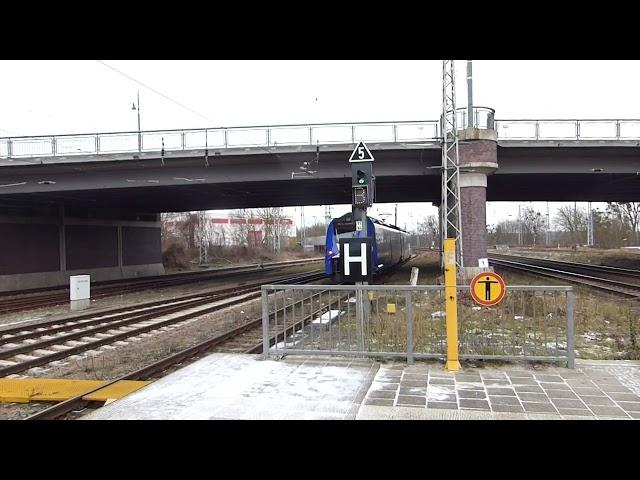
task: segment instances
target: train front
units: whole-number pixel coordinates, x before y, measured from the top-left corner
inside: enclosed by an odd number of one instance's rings
[[[372,249],[372,260],[374,267],[374,274],[377,273],[377,246],[375,240],[376,237],[374,225],[369,217],[367,219],[367,232],[360,231],[356,231],[356,225],[351,212],[340,217],[333,219],[330,223],[327,229],[325,249],[325,274],[336,282],[340,282],[339,260],[340,256],[339,243],[339,238],[358,238],[362,236],[368,236],[374,239]]]

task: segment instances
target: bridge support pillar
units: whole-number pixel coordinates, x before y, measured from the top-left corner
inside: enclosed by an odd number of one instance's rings
[[[495,130],[468,128],[460,132],[459,137],[460,187],[461,205],[461,216],[463,247],[464,276],[468,279],[483,269],[479,267],[479,259],[487,257],[486,228],[486,199],[487,177],[498,169],[496,134]]]

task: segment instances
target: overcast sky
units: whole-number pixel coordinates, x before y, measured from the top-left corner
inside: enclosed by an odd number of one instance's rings
[[[79,61],[0,61],[0,136],[127,131],[137,130],[137,113],[130,109],[140,89],[141,129],[171,129],[205,127],[310,123],[407,120],[436,120],[441,113],[442,61],[129,61],[103,60],[126,76],[95,60]],[[478,61],[473,62],[474,104],[494,108],[498,119],[533,118],[640,118],[640,61]],[[428,204],[399,204],[399,226],[415,224],[417,215],[435,213],[435,209]],[[518,204],[492,202],[487,209],[488,224],[517,213]],[[457,61],[457,105],[466,106],[465,61]],[[324,207],[305,207],[306,216],[324,218]],[[377,205],[379,213],[393,213],[394,205]],[[546,204],[534,203],[533,207],[546,212]],[[347,206],[333,208],[336,213],[350,210]]]

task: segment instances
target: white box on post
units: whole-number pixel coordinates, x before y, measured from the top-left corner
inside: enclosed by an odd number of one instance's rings
[[[70,301],[71,309],[73,310],[86,308],[90,306],[90,275],[78,275],[74,276],[70,276]]]

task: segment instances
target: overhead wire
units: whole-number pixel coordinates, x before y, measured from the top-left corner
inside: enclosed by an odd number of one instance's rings
[[[191,108],[175,100],[161,92],[114,67],[100,60],[96,60],[101,64],[149,90],[196,115],[212,123],[216,123],[214,121]],[[267,147],[259,146],[256,147],[272,155],[275,155],[278,159],[282,160],[278,153],[274,152]],[[222,126],[211,128],[214,129],[227,129],[230,127]],[[238,134],[246,140],[248,140],[248,138]],[[208,130],[206,127],[204,131]]]
[[[200,117],[212,123],[216,123],[214,121],[189,107],[171,98],[167,95],[161,92],[114,67],[100,60],[96,60],[106,67],[118,73],[128,79],[134,82],[179,106]],[[283,160],[279,153],[275,152],[268,147],[257,145],[256,147],[283,162]],[[205,165],[209,167],[208,142],[207,140],[205,150]],[[319,163],[319,145],[317,145],[315,158],[312,161],[317,167]],[[249,140],[247,137],[238,132],[234,132],[242,138]],[[229,127],[222,126],[214,127],[214,129],[226,129]],[[208,129],[205,127],[205,138],[208,138],[207,133]],[[320,183],[325,183],[322,178]]]
[[[100,60],[96,61],[122,75],[132,81],[144,87],[162,97],[200,117],[208,121],[213,123],[213,121],[207,117],[192,109],[173,99],[161,92],[151,87],[127,74],[116,68]]]

